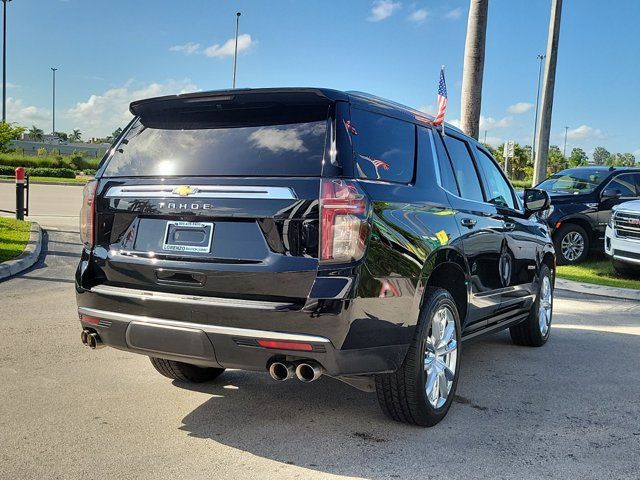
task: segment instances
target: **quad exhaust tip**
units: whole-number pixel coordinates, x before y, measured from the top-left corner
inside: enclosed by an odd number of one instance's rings
[[[314,362],[310,362],[308,363],[301,363],[297,366],[295,371],[297,378],[301,381],[306,383],[314,381],[321,377],[324,373],[324,369],[318,364]]]
[[[269,369],[269,373],[272,378],[277,381],[284,381],[293,378],[295,375],[295,371],[294,366],[290,363],[279,362],[275,362],[270,365]]]
[[[104,347],[104,345],[99,335],[96,333],[86,329],[81,331],[81,340],[83,344],[89,347],[94,350]]]

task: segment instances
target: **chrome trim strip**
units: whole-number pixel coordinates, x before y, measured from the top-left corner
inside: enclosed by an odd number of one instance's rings
[[[190,185],[193,193],[181,196],[173,191],[183,185],[140,185],[132,186],[111,186],[104,197],[108,198],[207,198],[230,199],[274,199],[278,200],[291,199],[297,199],[296,195],[290,187],[256,186],[201,185]]]
[[[637,265],[640,265],[640,259],[631,258],[613,254],[613,259]]]
[[[104,295],[145,300],[197,305],[214,306],[234,308],[240,308],[264,310],[275,310],[283,308],[292,307],[290,303],[273,302],[249,300],[232,299],[183,294],[150,291],[103,285],[98,285],[90,289],[91,292]]]
[[[155,325],[161,327],[166,327],[186,329],[196,329],[209,333],[241,337],[260,338],[287,341],[298,341],[312,343],[320,343],[331,344],[330,340],[324,337],[304,334],[298,334],[279,332],[212,325],[163,319],[101,310],[83,307],[78,307],[78,313],[80,314],[108,320],[141,323],[148,325]]]

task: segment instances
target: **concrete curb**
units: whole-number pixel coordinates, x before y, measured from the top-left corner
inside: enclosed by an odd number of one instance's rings
[[[19,256],[14,259],[0,263],[0,280],[3,280],[13,276],[30,267],[37,262],[41,251],[42,243],[42,232],[41,228],[37,222],[31,222],[30,238],[24,250]]]
[[[556,278],[555,285],[557,289],[592,295],[621,299],[640,301],[640,290],[606,286],[584,283],[558,278]]]

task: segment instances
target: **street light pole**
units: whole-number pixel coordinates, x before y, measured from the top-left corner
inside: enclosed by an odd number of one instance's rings
[[[234,61],[233,66],[233,77],[232,88],[236,89],[236,77],[237,61],[238,43],[239,21],[239,17],[241,16],[241,12],[237,12],[236,14],[236,18],[235,41]]]
[[[567,126],[565,126],[565,132],[564,145],[563,156],[566,157],[567,138],[567,136],[569,127]]]
[[[52,99],[53,106],[52,113],[52,134],[54,134],[54,136],[56,131],[55,128],[55,108],[56,86],[56,72],[58,68],[51,67],[53,77],[52,94],[53,92]]]
[[[2,97],[2,122],[6,124],[6,33],[7,3],[12,0],[2,0],[3,4],[3,74]]]
[[[539,107],[540,89],[541,85],[542,65],[542,61],[545,59],[546,55],[542,54],[538,54],[537,58],[539,62],[539,72],[537,86],[536,105],[535,109],[534,128],[532,144],[531,157],[531,161],[533,162],[535,158],[535,151],[537,130],[538,116]]]

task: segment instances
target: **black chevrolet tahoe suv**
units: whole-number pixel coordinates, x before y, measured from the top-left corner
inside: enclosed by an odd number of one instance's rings
[[[551,198],[551,208],[545,213],[554,242],[558,265],[575,264],[584,261],[592,250],[603,252],[605,231],[614,207],[622,202],[640,199],[640,168],[624,167],[586,166],[562,170],[540,183],[536,188],[546,190]]]
[[[554,252],[547,226],[538,216],[550,204],[546,191],[527,190],[522,204],[488,150],[453,127],[433,127],[432,119],[415,110],[362,93],[307,88],[216,91],[154,98],[131,103],[133,118],[102,161],[95,178],[85,189],[81,218],[81,235],[84,247],[75,279],[83,342],[94,349],[104,345],[149,356],[155,369],[171,379],[196,382],[212,380],[228,368],[269,372],[273,379],[310,382],[326,374],[365,391],[375,391],[384,412],[393,419],[429,427],[443,418],[451,405],[459,376],[462,341],[507,328],[517,345],[542,346],[550,334],[555,263]]]

